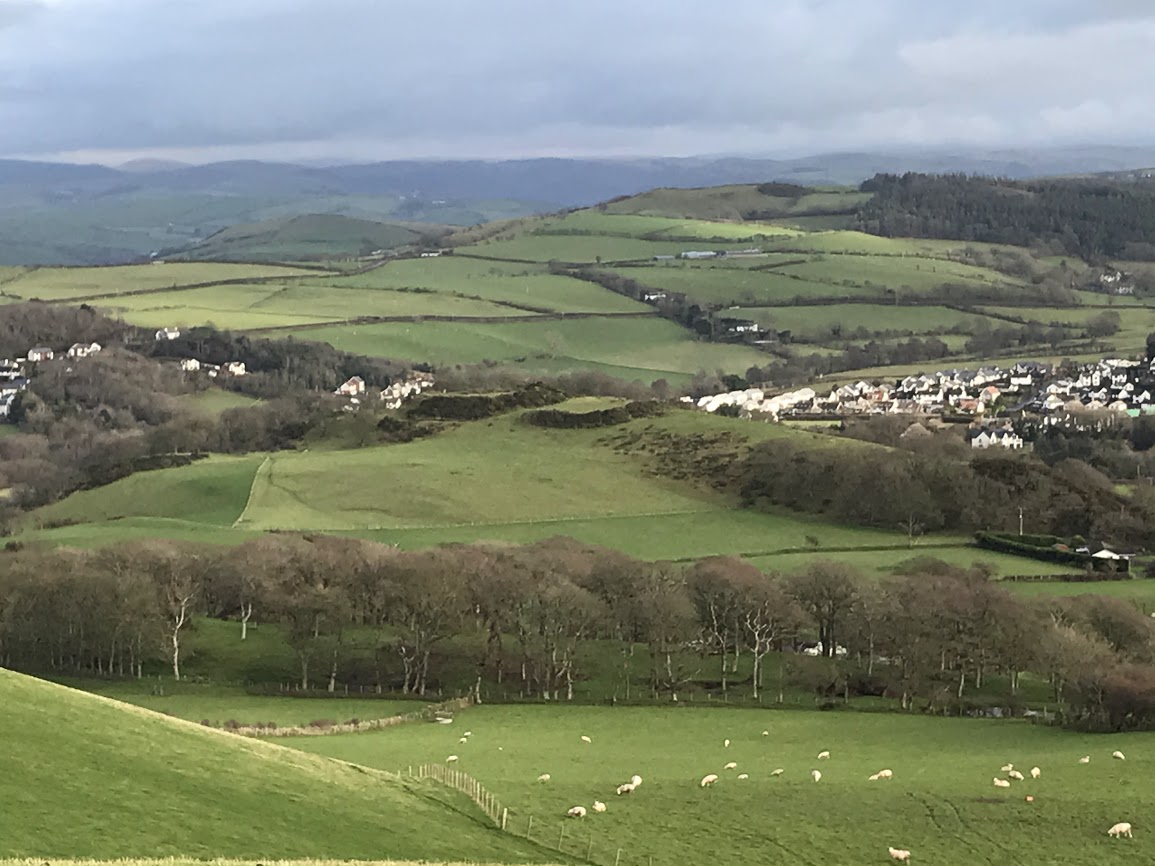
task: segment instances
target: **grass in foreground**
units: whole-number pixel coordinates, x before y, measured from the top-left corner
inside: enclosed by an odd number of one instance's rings
[[[467,857],[506,862],[538,862],[550,859],[526,843],[487,827],[455,797],[448,800],[428,785],[402,784],[384,775],[312,757],[268,743],[242,739],[0,669],[0,703],[4,708],[4,747],[0,752],[0,798],[4,803],[4,832],[0,836],[0,857],[295,857],[437,859],[456,860]]]
[[[771,863],[885,863],[888,845],[912,850],[912,861],[957,866],[1004,863],[1131,864],[1155,859],[1155,827],[1148,817],[1155,806],[1155,787],[1148,782],[1155,765],[1155,735],[1083,736],[1016,721],[938,719],[913,716],[690,708],[481,707],[459,715],[454,726],[415,725],[379,732],[289,741],[298,748],[392,770],[460,755],[458,767],[478,779],[512,809],[511,826],[524,832],[533,815],[535,837],[556,842],[560,829],[612,861],[614,849],[623,848],[622,863],[724,863],[735,866]],[[1001,791],[991,783],[1008,760],[1024,770],[1039,765],[1043,777]],[[573,805],[591,806],[595,798],[607,802],[607,812],[567,823],[562,816]],[[1132,821],[1136,832],[1133,840],[1109,840],[1105,831],[1117,821]],[[636,772],[645,779],[633,796],[614,796],[615,787]],[[866,777],[885,767],[895,771],[891,782],[869,782]],[[716,787],[704,789],[697,783],[708,772],[722,776]],[[474,732],[467,745],[456,741],[466,726]],[[1113,748],[1127,752],[1125,763],[1109,758]],[[824,776],[816,785],[808,774],[817,767]],[[832,751],[829,761],[815,760],[821,750]],[[552,775],[548,784],[535,781],[541,772]],[[1085,753],[1093,756],[1089,766],[1076,762]],[[786,770],[779,778],[769,775],[777,766]]]

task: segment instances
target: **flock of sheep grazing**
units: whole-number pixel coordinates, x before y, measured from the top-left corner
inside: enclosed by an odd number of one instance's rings
[[[1011,763],[1007,763],[999,769],[1007,778],[993,777],[994,786],[1001,789],[1012,787],[1012,781],[1025,782],[1026,776]],[[617,796],[634,794],[643,782],[642,776],[634,774],[629,780],[617,786],[615,792]],[[1119,821],[1106,832],[1112,838],[1133,837],[1132,823]],[[912,855],[910,850],[888,846],[888,855],[895,861],[908,862]],[[886,768],[868,776],[868,781],[883,781],[893,779],[894,773],[890,768]],[[584,805],[575,805],[566,811],[566,816],[572,818],[586,818],[589,811]],[[698,782],[701,788],[713,787],[721,778],[718,773],[708,773]],[[596,813],[607,812],[606,802],[594,799],[590,808]],[[1032,780],[1040,780],[1042,773],[1041,767],[1035,766],[1028,771]],[[810,775],[814,783],[821,781],[822,773],[817,769],[811,769]],[[729,761],[723,767],[724,772],[738,769],[737,761]],[[830,760],[831,752],[824,750],[817,754],[817,760]],[[551,782],[551,774],[543,773],[536,778],[539,783]],[[472,732],[467,730],[458,741],[463,744],[469,743]],[[775,777],[784,775],[784,768],[776,768],[768,775]],[[1123,761],[1126,755],[1117,750],[1112,753],[1112,758]],[[1089,764],[1091,760],[1090,754],[1077,759],[1079,764]],[[592,738],[583,734],[580,738],[584,744],[592,744]],[[451,755],[446,758],[447,764],[458,761],[458,756]],[[736,775],[737,780],[745,780],[750,777],[746,772]],[[723,740],[723,747],[728,749],[732,741],[728,738]],[[1033,803],[1034,797],[1027,794],[1025,801]],[[769,736],[769,731],[763,730],[761,736]]]

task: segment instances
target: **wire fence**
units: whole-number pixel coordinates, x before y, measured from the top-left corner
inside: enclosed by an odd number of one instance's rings
[[[413,722],[432,720],[441,715],[449,715],[456,711],[463,710],[473,705],[474,701],[471,695],[423,707],[419,710],[408,713],[383,718],[340,723],[317,723],[301,726],[223,725],[224,730],[247,736],[266,737],[318,736],[376,730]]]
[[[650,855],[630,852],[601,837],[597,830],[597,820],[564,818],[543,820],[532,815],[515,815],[478,781],[464,772],[439,764],[426,764],[408,768],[408,775],[415,779],[430,779],[459,792],[470,798],[500,830],[525,839],[542,847],[556,851],[571,858],[602,866],[654,866],[656,860]]]

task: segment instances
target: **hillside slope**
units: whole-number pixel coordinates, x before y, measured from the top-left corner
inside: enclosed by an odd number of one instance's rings
[[[430,795],[444,792],[400,783],[385,774],[306,755],[290,749],[229,735],[0,669],[4,748],[0,750],[0,801],[4,802],[0,856],[104,858],[139,856],[455,859],[472,858],[505,862],[540,862],[549,858],[521,841],[492,829]]]
[[[206,260],[272,261],[281,260],[306,260],[360,256],[378,249],[393,249],[417,243],[426,237],[433,237],[445,231],[434,226],[415,228],[407,225],[352,218],[336,214],[318,213],[232,226],[187,249],[176,252],[177,257]]]

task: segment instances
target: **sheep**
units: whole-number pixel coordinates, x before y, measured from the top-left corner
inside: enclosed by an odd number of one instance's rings
[[[892,779],[893,775],[893,771],[890,769],[884,769],[880,770],[878,774],[880,779],[888,780]]]
[[[1089,755],[1081,757],[1078,761],[1078,763],[1083,764],[1089,764],[1091,759]]]
[[[1037,766],[1030,769],[1030,774],[1033,779],[1038,779],[1041,775],[1041,769]]]
[[[888,846],[888,851],[890,856],[893,860],[905,862],[909,861],[911,854],[910,850],[892,848]]]
[[[643,778],[639,775],[634,774],[630,779],[630,783],[636,788],[642,785]]]
[[[587,814],[587,810],[582,806],[574,806],[567,811],[566,816],[573,818],[585,818]]]
[[[830,751],[821,751],[816,757],[821,760],[825,759],[829,759],[830,755]]]
[[[732,742],[728,738],[724,740],[724,747],[728,748]]]
[[[784,772],[784,768],[777,768],[771,772],[770,776],[781,776]]]
[[[1014,768],[1014,764],[1008,763],[1000,768],[1000,771],[1004,773],[1010,773]]]
[[[761,732],[761,736],[765,737],[769,736],[769,732],[768,730],[764,730]]]
[[[631,794],[635,791],[636,787],[633,783],[625,783],[618,786],[616,790],[616,795]]]
[[[738,763],[734,762],[730,762],[724,765],[724,770],[729,770],[736,769]]]
[[[881,776],[877,773],[868,776],[868,781],[876,781],[880,780]]]
[[[739,780],[745,780],[749,778],[749,775],[746,773],[742,773],[737,776],[738,781]]]
[[[607,808],[605,803],[601,801],[595,800],[592,805],[593,811],[600,813],[604,813]]]
[[[467,738],[472,736],[474,732],[470,731],[466,731],[463,733],[463,737]]]
[[[993,781],[995,787],[1003,788],[1007,788],[1011,787],[1011,783],[1007,780],[1002,779],[995,777]]]
[[[1121,760],[1125,760],[1125,755],[1120,751],[1117,750],[1112,753],[1113,758]]]
[[[814,782],[817,782],[821,780],[822,776],[821,772],[817,769],[811,770],[811,776]]]
[[[446,758],[446,763],[452,763],[457,762],[459,759],[457,755],[451,755]]]
[[[458,740],[460,744],[464,744],[468,743],[468,738],[464,737],[462,737]]]
[[[1128,822],[1119,822],[1114,825],[1107,831],[1107,835],[1117,838],[1124,836],[1129,838],[1133,838],[1132,833],[1132,825]]]
[[[719,778],[717,774],[708,774],[701,779],[700,783],[700,787],[704,788],[713,785]]]
[[[592,743],[592,739],[588,736],[583,734],[580,738],[582,742],[589,744]]]
[[[543,773],[537,777],[537,781],[541,783],[548,782],[551,780],[551,775],[548,773]]]
[[[1016,770],[1011,770],[1007,775],[1012,779],[1019,781],[1024,781],[1024,775],[1020,772]]]

